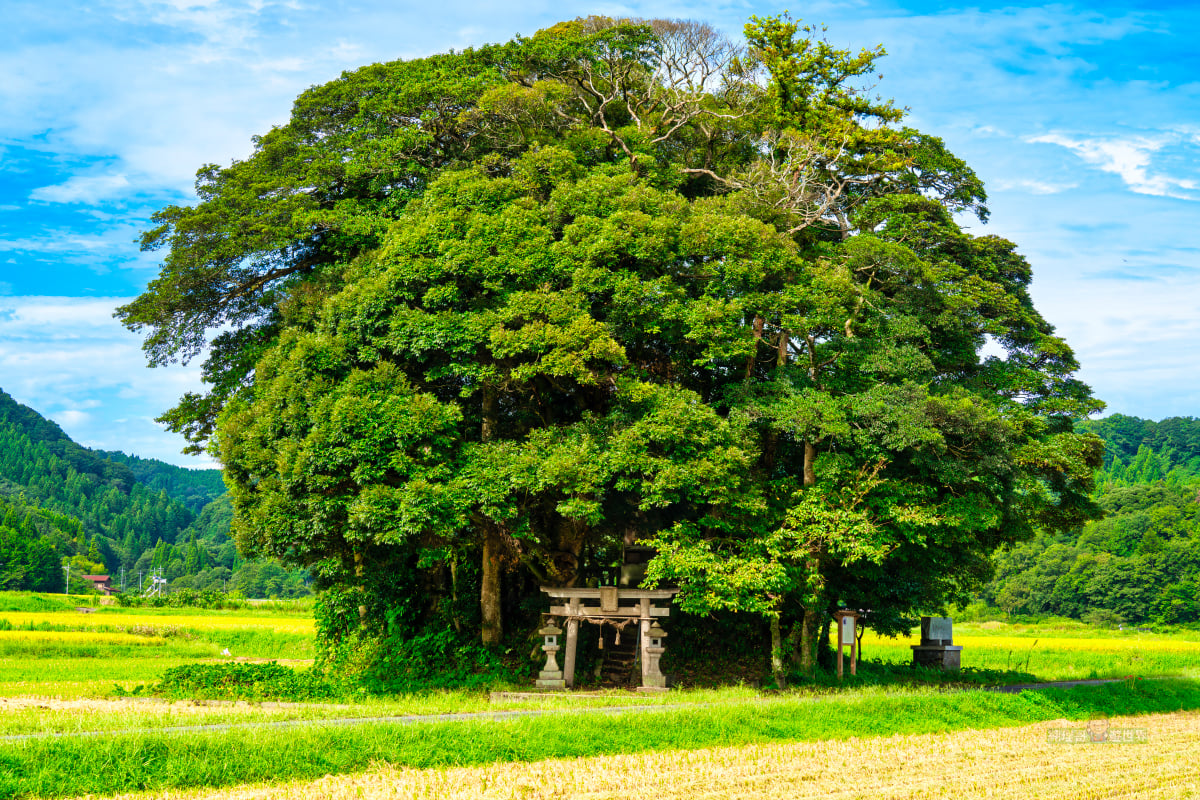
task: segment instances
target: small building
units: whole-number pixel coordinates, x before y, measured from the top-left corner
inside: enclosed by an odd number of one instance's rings
[[[94,588],[99,591],[101,595],[108,595],[112,594],[113,590],[111,583],[111,577],[107,575],[81,575],[81,579],[91,582]]]

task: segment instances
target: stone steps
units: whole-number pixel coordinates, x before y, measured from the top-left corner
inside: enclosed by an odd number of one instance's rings
[[[637,662],[637,631],[631,626],[623,630],[620,645],[616,644],[615,631],[605,627],[602,632],[604,639],[604,654],[600,670],[600,678],[602,686],[623,688],[630,686],[634,681]]]

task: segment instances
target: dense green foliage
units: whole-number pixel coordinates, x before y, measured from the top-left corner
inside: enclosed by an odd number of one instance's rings
[[[98,451],[92,451],[111,462],[128,466],[135,480],[151,491],[163,491],[195,513],[200,514],[211,503],[224,495],[226,491],[219,470],[207,469],[188,469],[164,463],[155,459],[147,459],[117,451]]]
[[[997,557],[997,573],[984,597],[1007,612],[1019,614],[1055,614],[1111,624],[1156,622],[1167,624],[1200,622],[1200,419],[1172,418],[1156,422],[1120,415],[1114,415],[1085,425],[1105,440],[1105,465],[1097,474],[1096,498],[1106,516],[1075,531],[1041,534],[1035,540],[1012,547]]]
[[[190,664],[171,668],[165,671],[161,679],[146,691],[151,695],[180,699],[281,700],[294,701],[338,700],[353,692],[355,687],[330,675],[308,670],[297,670],[275,663],[236,663]]]
[[[71,561],[71,593],[86,593],[94,587],[81,574],[127,574],[127,586],[136,589],[139,580],[156,570],[176,589],[236,591],[247,597],[296,596],[307,593],[304,573],[268,560],[244,561],[229,535],[232,512],[219,471],[186,469],[117,452],[94,451],[76,444],[56,424],[0,391],[0,590],[64,591],[64,562]]]
[[[343,633],[359,623],[394,642],[448,629],[495,646],[511,628],[528,635],[542,603],[536,585],[614,580],[627,544],[656,546],[648,580],[680,585],[679,607],[699,615],[733,611],[770,621],[776,655],[790,642],[800,664],[810,670],[819,635],[840,603],[871,608],[877,629],[902,630],[909,615],[967,595],[989,577],[991,550],[1042,529],[1069,529],[1098,514],[1089,496],[1101,443],[1073,426],[1100,406],[1074,377],[1075,357],[1031,304],[1031,269],[1009,241],[965,233],[953,214],[987,215],[980,180],[937,139],[900,125],[904,114],[863,87],[882,51],[843,51],[786,18],[752,19],[742,47],[700,23],[588,18],[501,45],[361,68],[299,97],[289,122],[257,140],[248,159],[198,172],[196,206],[163,208],[142,245],[165,252],[162,270],[143,295],[118,311],[156,364],[196,355],[214,334],[204,370],[210,393],[185,396],[165,421],[220,455],[232,496],[235,535],[243,550],[308,566],[323,585],[338,589],[324,606],[323,632]],[[989,339],[1001,355],[981,355]]]
[[[79,541],[82,526],[78,520],[38,508],[27,508],[22,504],[0,499],[0,590],[25,590],[45,592],[62,590],[64,580],[60,548],[65,552]]]
[[[503,761],[537,761],[614,754],[736,746],[782,741],[816,741],[1010,727],[1057,720],[1086,720],[1106,716],[1172,712],[1200,707],[1200,688],[1192,681],[1153,681],[1007,695],[983,691],[949,693],[849,696],[816,699],[794,698],[717,703],[711,706],[622,714],[570,714],[500,721],[475,720],[417,724],[310,725],[281,736],[278,729],[248,729],[180,735],[150,731],[94,737],[56,737],[9,743],[0,746],[0,797],[57,798],[206,787],[221,788],[242,784],[310,779],[365,770],[374,764],[430,768],[483,765]]]

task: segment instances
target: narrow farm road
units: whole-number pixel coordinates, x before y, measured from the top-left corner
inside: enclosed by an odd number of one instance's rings
[[[362,725],[367,724],[397,724],[401,725],[460,721],[497,720],[567,714],[615,714],[649,712],[706,707],[713,704],[682,704],[635,705],[563,709],[532,709],[485,712],[363,717],[347,717],[238,723],[220,723],[129,729],[29,733],[0,736],[0,741],[14,741],[51,738],[113,736],[147,733],[196,733],[259,729]]]

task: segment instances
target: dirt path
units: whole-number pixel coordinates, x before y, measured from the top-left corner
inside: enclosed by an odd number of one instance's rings
[[[396,724],[400,725],[475,720],[499,720],[560,714],[608,714],[637,713],[708,707],[713,704],[683,704],[637,705],[559,709],[535,709],[418,715],[328,718],[237,723],[238,722],[157,727],[152,728],[87,731],[49,732],[3,735],[0,741],[15,741],[67,737],[88,737],[156,733],[198,733],[269,728],[284,728],[330,726],[347,726],[369,724]]]

